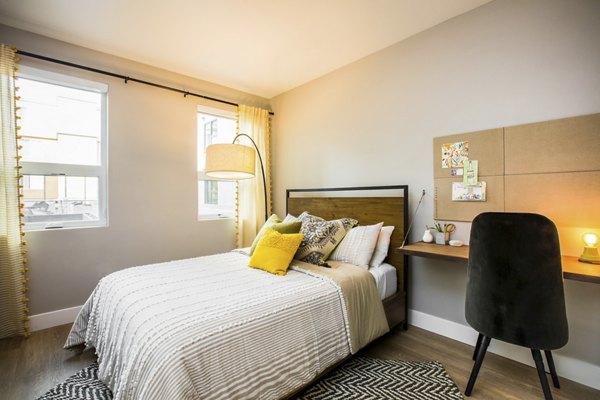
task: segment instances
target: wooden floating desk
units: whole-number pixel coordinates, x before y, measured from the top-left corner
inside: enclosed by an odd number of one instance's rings
[[[439,245],[421,242],[407,245],[403,247],[396,248],[396,252],[401,254],[459,262],[468,262],[469,250],[468,246],[455,247],[447,245]],[[577,257],[569,256],[562,256],[563,278],[587,282],[600,284],[600,265],[579,262]]]

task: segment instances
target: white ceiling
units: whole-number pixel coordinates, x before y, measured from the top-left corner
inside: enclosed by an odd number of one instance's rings
[[[300,85],[490,1],[486,0],[219,0],[44,0],[0,0],[0,23],[212,82],[268,98]]]

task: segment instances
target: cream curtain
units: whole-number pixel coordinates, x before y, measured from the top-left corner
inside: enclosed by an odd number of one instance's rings
[[[264,205],[266,200],[268,213],[271,214],[271,203],[270,126],[270,120],[268,110],[247,106],[241,104],[238,108],[237,120],[238,124],[238,133],[246,134],[253,138],[259,150],[264,163],[267,192],[267,199],[264,198],[263,181],[261,175],[259,158],[256,156],[256,173],[255,178],[238,181],[237,189],[236,236],[236,243],[238,247],[247,247],[251,245],[257,233],[265,222]],[[251,143],[245,143],[249,140],[243,137],[238,140],[240,144],[251,145]]]
[[[15,50],[0,43],[0,101],[1,115],[0,164],[0,338],[17,335],[27,335],[27,300],[25,296],[26,270],[24,266],[24,252],[20,224],[19,185],[18,181],[19,175],[17,147],[16,106],[15,86],[16,58]]]

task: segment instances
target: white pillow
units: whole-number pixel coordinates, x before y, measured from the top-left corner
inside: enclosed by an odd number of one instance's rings
[[[340,261],[346,263],[353,264],[365,269],[369,269],[369,261],[371,260],[383,223],[373,225],[355,227],[350,230],[332,253],[328,259],[334,261]]]
[[[298,221],[298,218],[288,213],[282,222],[285,223],[289,222],[293,222]]]
[[[369,264],[372,267],[377,267],[382,264],[387,256],[389,248],[391,235],[395,227],[393,226],[383,226],[380,231],[376,246]]]

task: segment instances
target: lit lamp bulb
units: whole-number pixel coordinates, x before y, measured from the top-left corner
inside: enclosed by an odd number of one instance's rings
[[[593,233],[585,233],[582,238],[584,243],[585,243],[584,250],[579,260],[580,261],[589,263],[600,264],[600,255],[598,251],[598,236]]]

